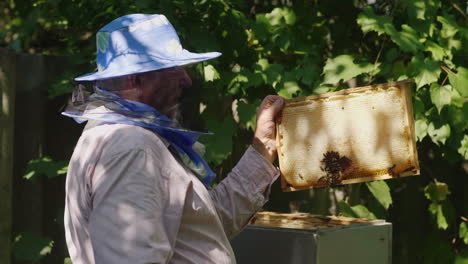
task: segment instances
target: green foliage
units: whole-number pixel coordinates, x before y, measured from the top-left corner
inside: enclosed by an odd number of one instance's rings
[[[47,176],[48,178],[52,178],[57,176],[62,175],[67,173],[68,165],[68,161],[54,161],[49,157],[41,157],[43,158],[36,159],[29,161],[23,178],[27,180],[33,179],[41,175]]]
[[[412,70],[412,75],[414,78],[418,89],[428,84],[434,83],[438,80],[441,70],[438,63],[429,58],[424,58],[418,53],[413,58],[410,63],[410,67]]]
[[[213,65],[207,65],[204,67],[204,71],[205,81],[213,81],[219,79],[220,77],[218,72]]]
[[[324,83],[335,84],[341,81],[347,81],[355,77],[364,73],[368,73],[375,69],[373,64],[367,62],[354,63],[355,59],[353,56],[347,55],[341,55],[334,58],[330,58],[327,60],[323,70],[324,78]]]
[[[454,213],[455,215],[454,209],[450,203],[449,202],[445,202],[439,203],[434,202],[429,205],[429,211],[433,217],[435,221],[436,225],[439,229],[446,230],[449,226],[454,220]]]
[[[450,82],[453,86],[460,94],[460,95],[464,97],[468,97],[468,69],[462,67],[458,67],[458,73],[448,72],[448,77],[450,81]]]
[[[251,103],[247,103],[243,100],[238,102],[238,107],[237,109],[240,123],[244,125],[247,128],[253,131],[255,131],[254,130],[256,126],[256,118],[257,110],[261,102],[260,100],[256,100],[255,102]]]
[[[463,156],[465,160],[468,160],[468,135],[464,135],[464,137],[462,141],[461,140],[461,145],[459,149],[458,148],[458,153]]]
[[[460,223],[459,230],[459,237],[467,246],[468,244],[468,223],[465,221],[464,221]]]
[[[338,202],[338,204],[340,212],[343,216],[357,218],[376,219],[376,218],[375,214],[371,212],[363,205],[359,205],[351,206],[347,203],[342,200]]]
[[[51,253],[54,243],[55,242],[47,238],[42,238],[27,232],[24,232],[16,236],[13,246],[13,254],[16,260],[21,261],[30,261],[34,262],[39,260],[46,255]]]
[[[388,207],[393,203],[389,187],[385,181],[374,181],[372,182],[367,182],[366,185],[372,194],[379,203],[383,207],[386,209],[390,208]]]
[[[377,32],[379,36],[384,33],[388,33],[393,27],[393,22],[391,16],[379,16],[374,13],[374,9],[371,6],[367,6],[358,16],[357,20],[357,24],[361,27],[361,30],[365,33],[372,31]]]
[[[205,144],[206,150],[205,158],[210,161],[216,164],[221,164],[228,154],[229,155],[231,151],[233,133],[235,132],[235,122],[230,116],[221,121],[218,121],[214,119],[208,119],[206,123],[208,130],[214,134],[210,136],[206,136],[201,138],[201,142]]]
[[[447,197],[450,193],[449,189],[447,184],[439,182],[434,182],[436,183],[431,183],[427,186],[425,187],[424,191],[426,198],[434,202],[438,202],[446,200]]]
[[[451,132],[450,125],[448,124],[443,125],[440,127],[436,128],[434,123],[431,122],[428,127],[428,133],[434,143],[438,145],[445,144],[445,143],[449,137]]]
[[[450,223],[454,221],[455,214],[453,206],[446,200],[450,192],[446,183],[436,182],[432,183],[425,187],[424,192],[426,197],[433,202],[429,206],[429,211],[433,217],[438,228],[444,230],[448,228]]]

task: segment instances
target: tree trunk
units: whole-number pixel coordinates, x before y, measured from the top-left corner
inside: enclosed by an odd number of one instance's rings
[[[0,250],[0,263],[7,264],[11,264],[12,228],[12,192],[13,172],[14,126],[14,114],[16,67],[16,56],[14,52],[6,49],[0,49]]]

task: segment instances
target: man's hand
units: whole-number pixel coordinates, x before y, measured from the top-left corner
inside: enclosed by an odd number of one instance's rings
[[[277,147],[276,142],[276,124],[275,119],[279,112],[283,109],[284,105],[284,100],[281,96],[269,95],[263,101],[258,111],[257,116],[257,122],[253,142],[252,144],[254,148],[268,160],[272,163],[276,158]]]

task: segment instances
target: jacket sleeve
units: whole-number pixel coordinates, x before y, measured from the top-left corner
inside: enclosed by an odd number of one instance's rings
[[[251,146],[250,146],[245,153],[239,162],[221,183],[216,186],[210,193],[212,199],[214,203],[219,216],[224,226],[224,230],[229,238],[232,238],[239,233],[253,215],[267,202],[270,190],[270,186],[279,175],[279,171],[268,161]]]
[[[167,189],[168,177],[162,166],[161,156],[149,150],[134,148],[105,158],[96,166],[92,184],[92,211],[89,218],[89,234],[96,263],[133,263],[137,264],[150,263],[168,263],[173,254],[174,240],[172,234],[168,233],[167,221],[164,221],[164,211],[168,197]],[[180,218],[172,220],[172,225],[179,225]]]

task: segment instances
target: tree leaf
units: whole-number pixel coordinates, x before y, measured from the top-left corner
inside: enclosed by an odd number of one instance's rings
[[[434,182],[436,183],[431,183],[424,188],[424,193],[426,197],[430,200],[434,202],[438,202],[446,200],[447,196],[451,193],[450,192],[446,183],[438,182]]]
[[[428,130],[427,120],[423,119],[419,119],[415,121],[416,138],[418,142],[421,142],[427,135],[427,128]]]
[[[451,133],[450,125],[449,124],[445,124],[438,128],[435,128],[435,126],[433,122],[431,122],[428,127],[428,133],[434,143],[438,144],[436,145],[444,144],[449,137]]]
[[[444,230],[446,230],[453,219],[454,215],[454,211],[453,206],[452,208],[448,202],[441,203],[434,202],[430,204],[429,208],[429,212],[432,214],[438,228]]]
[[[361,28],[361,30],[365,33],[372,31],[377,32],[379,36],[383,33],[388,33],[388,28],[393,26],[392,21],[392,17],[388,16],[379,16],[375,14],[373,8],[369,6],[366,6],[363,11],[359,14],[357,19],[357,23]]]
[[[461,67],[460,67],[456,70],[458,71],[457,73],[449,72],[448,75],[449,80],[453,88],[454,88],[464,97],[468,97],[468,69]]]
[[[218,72],[213,65],[209,64],[204,67],[204,73],[205,81],[210,82],[208,81],[213,81],[221,78]]]
[[[442,16],[438,16],[436,20],[442,24],[442,29],[440,30],[440,34],[442,38],[446,38],[447,39],[451,38],[458,32],[459,28],[459,27],[456,22],[454,17],[451,15],[446,15]]]
[[[389,207],[392,203],[392,199],[390,191],[390,189],[385,181],[374,181],[370,182],[366,182],[366,186],[367,186],[369,190],[380,204],[386,209],[390,208]]]
[[[377,219],[375,215],[367,209],[368,208],[362,205],[357,205],[351,207],[353,211],[358,217],[359,218],[373,219]]]
[[[459,236],[466,245],[468,245],[468,222],[464,222],[464,221],[460,223],[459,230]]]
[[[301,90],[297,82],[293,81],[288,81],[283,84],[283,86],[278,90],[277,94],[281,96],[287,99],[288,99],[292,98],[294,94]]]
[[[340,210],[340,212],[343,216],[357,218],[376,219],[376,216],[371,212],[364,206],[362,205],[350,206],[346,201],[342,200],[338,201],[338,206]]]
[[[433,59],[437,61],[442,61],[446,55],[444,49],[436,43],[432,41],[428,40],[425,43],[425,51],[427,51],[431,52],[432,56]]]
[[[50,157],[40,157],[42,158],[32,160],[28,162],[25,173],[23,176],[24,179],[29,180],[41,175],[47,176],[49,178],[58,177],[56,176],[62,175],[67,173],[68,165],[68,161],[53,161]]]
[[[324,79],[324,83],[334,84],[340,82],[340,80],[344,81],[348,81],[352,78],[364,73],[368,73],[374,70],[374,65],[368,62],[365,62],[356,64],[354,63],[355,57],[348,55],[341,55],[334,58],[329,58],[326,63],[323,69]]]
[[[293,10],[292,10],[288,8],[282,8],[276,7],[278,8],[274,8],[271,12],[266,14],[265,16],[268,20],[270,24],[270,25],[275,26],[283,24],[292,25],[296,22],[296,16]]]
[[[346,201],[342,200],[341,199],[338,203],[339,210],[341,214],[342,215],[348,217],[358,218],[358,217],[354,212],[351,207]]]
[[[457,150],[460,155],[466,160],[468,160],[468,135],[464,135],[464,136],[461,142],[461,146]]]
[[[433,83],[430,87],[430,94],[431,100],[435,105],[439,113],[440,113],[443,107],[443,106],[448,105],[451,103],[452,94],[451,87],[448,85],[441,86],[437,83]]]
[[[417,89],[418,89],[427,84],[430,84],[437,81],[440,75],[441,71],[438,63],[432,60],[427,58],[423,59],[423,58],[420,54],[416,54],[418,55],[414,56],[410,63],[411,71],[415,79]]]
[[[13,247],[13,254],[16,260],[23,261],[28,261],[35,262],[39,260],[46,255],[51,253],[54,244],[53,240],[46,238],[39,237],[27,232],[23,232],[16,237]]]
[[[423,49],[423,46],[419,40],[419,36],[418,33],[410,26],[406,24],[402,25],[402,31],[398,32],[395,31],[397,30],[388,30],[388,32],[392,41],[396,44],[404,51],[409,52],[413,52],[413,53]]]

